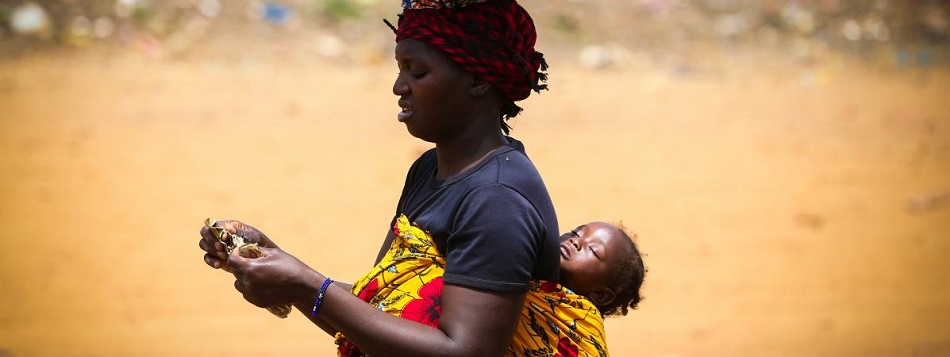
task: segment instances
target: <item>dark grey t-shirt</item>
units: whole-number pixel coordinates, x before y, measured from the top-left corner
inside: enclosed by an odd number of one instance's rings
[[[538,172],[526,155],[523,146],[519,141],[509,138],[510,143],[498,149],[471,170],[444,180],[436,180],[437,156],[435,149],[428,150],[411,166],[395,215],[406,214],[409,220],[432,235],[439,251],[446,259],[446,270],[442,281],[451,284],[500,292],[527,292],[529,279],[559,281],[559,239],[557,218],[550,197]]]

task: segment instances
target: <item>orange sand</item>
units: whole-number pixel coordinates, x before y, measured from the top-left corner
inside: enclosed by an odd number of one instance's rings
[[[550,189],[565,229],[590,220],[621,220],[638,234],[650,270],[640,311],[606,322],[613,356],[950,356],[950,198],[938,195],[950,191],[950,72],[874,71],[844,61],[824,69],[745,69],[737,74],[682,76],[647,68],[589,72],[564,59],[552,72],[551,91],[525,101],[526,113],[514,123],[514,135],[525,142]],[[394,70],[389,63],[340,67],[306,63],[114,60],[44,56],[0,63],[0,226],[4,228],[0,256],[0,356],[332,356],[331,339],[299,317],[282,321],[244,302],[225,273],[205,267],[196,234],[205,216],[241,219],[265,231],[291,253],[338,280],[353,280],[370,266],[387,227],[408,164],[429,145],[410,137],[396,120],[396,98],[390,94]]]

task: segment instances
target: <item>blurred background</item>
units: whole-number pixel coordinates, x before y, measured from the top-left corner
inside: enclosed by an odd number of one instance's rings
[[[950,356],[950,196],[950,2],[939,0],[522,0],[539,27],[539,48],[548,58],[551,90],[529,98],[512,126],[546,179],[564,231],[594,219],[620,222],[635,233],[649,269],[640,308],[624,317],[607,319],[608,347],[613,356]],[[240,219],[263,230],[289,252],[336,280],[352,281],[370,268],[391,218],[409,164],[431,145],[412,138],[395,118],[393,35],[380,19],[395,21],[400,5],[396,0],[151,0],[0,1],[0,241],[0,356],[334,356],[332,340],[300,317],[280,320],[244,302],[226,273],[207,268],[197,247],[199,226],[206,217]]]

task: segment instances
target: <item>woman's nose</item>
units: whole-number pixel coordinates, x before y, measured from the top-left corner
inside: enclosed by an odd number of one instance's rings
[[[393,94],[398,95],[403,95],[408,93],[408,86],[405,81],[402,80],[402,75],[403,74],[399,73],[396,78],[393,85]]]

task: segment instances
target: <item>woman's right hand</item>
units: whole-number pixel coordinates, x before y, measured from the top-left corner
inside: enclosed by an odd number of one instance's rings
[[[216,237],[209,227],[203,225],[200,230],[199,248],[206,252],[204,259],[205,263],[216,269],[224,269],[228,271],[227,261],[228,257],[224,244]],[[235,220],[218,220],[213,223],[213,226],[223,228],[229,234],[235,234],[245,238],[247,243],[257,243],[260,247],[275,248],[280,248],[262,232],[255,228],[242,222]]]

